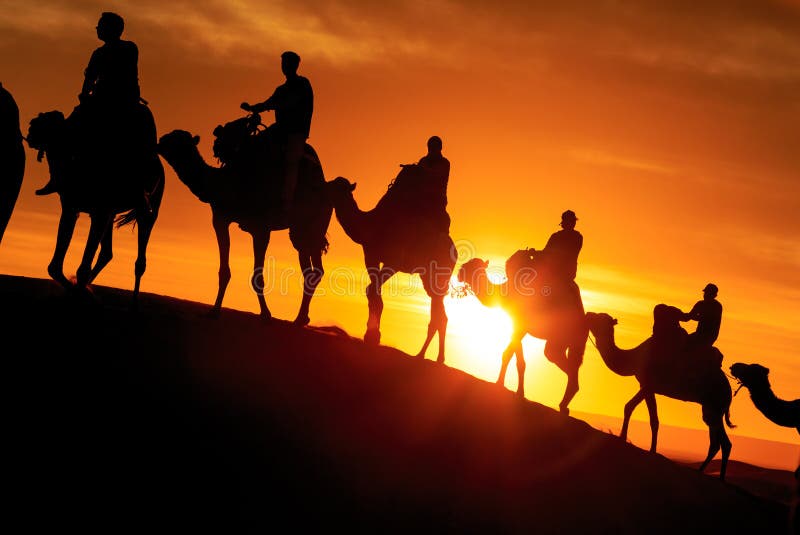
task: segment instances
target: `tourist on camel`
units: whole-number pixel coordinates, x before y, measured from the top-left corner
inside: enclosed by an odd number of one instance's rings
[[[545,280],[550,283],[552,292],[557,301],[569,301],[576,297],[580,300],[580,291],[575,281],[577,271],[578,257],[583,245],[583,235],[575,229],[577,218],[575,212],[571,210],[567,210],[562,213],[560,225],[563,229],[551,235],[542,252],[547,266],[544,276]]]
[[[712,283],[708,283],[703,290],[703,300],[697,302],[689,312],[682,315],[679,321],[697,321],[698,324],[695,332],[690,334],[687,343],[688,348],[711,347],[717,339],[720,330],[722,315],[722,305],[716,298],[718,294],[718,287]]]
[[[284,180],[282,196],[284,211],[287,216],[291,212],[297,181],[300,160],[304,152],[306,141],[309,137],[313,108],[313,89],[308,79],[297,74],[301,56],[291,51],[285,51],[281,56],[281,69],[286,78],[286,82],[277,87],[271,97],[261,103],[251,104],[245,102],[240,105],[243,110],[256,113],[269,110],[275,110],[275,123],[272,128],[279,143],[284,146]]]
[[[94,51],[84,73],[84,81],[79,98],[80,104],[70,117],[70,121],[76,128],[83,149],[105,148],[108,143],[115,140],[119,143],[134,144],[140,148],[154,148],[156,139],[154,123],[148,109],[143,115],[139,113],[141,99],[138,78],[138,49],[135,43],[121,39],[124,27],[124,20],[120,15],[110,12],[103,12],[96,27],[97,36],[104,44]],[[58,177],[51,176],[49,183],[36,191],[36,195],[47,195],[58,191]]]

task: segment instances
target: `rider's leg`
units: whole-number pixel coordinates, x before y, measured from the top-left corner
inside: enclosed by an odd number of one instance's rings
[[[303,154],[306,139],[303,134],[288,134],[286,141],[285,166],[284,181],[282,199],[284,207],[288,212],[291,208],[294,197],[297,184],[300,160]]]

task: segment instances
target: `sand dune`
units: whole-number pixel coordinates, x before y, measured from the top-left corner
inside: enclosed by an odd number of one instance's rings
[[[11,485],[17,490],[7,508],[33,532],[47,526],[113,534],[122,530],[235,533],[263,532],[278,528],[363,531],[594,533],[780,533],[786,530],[786,506],[641,449],[541,405],[518,399],[510,392],[453,369],[385,347],[371,348],[335,329],[296,328],[281,320],[265,324],[252,314],[227,310],[218,321],[203,316],[207,306],[145,293],[138,314],[126,310],[129,292],[97,287],[95,304],[79,304],[48,281],[2,276],[0,286],[5,312],[2,324],[12,413],[6,435],[12,451]]]

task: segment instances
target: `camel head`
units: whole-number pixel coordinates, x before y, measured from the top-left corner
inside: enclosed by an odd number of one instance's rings
[[[474,286],[479,276],[485,276],[485,272],[489,265],[489,261],[476,258],[472,258],[463,264],[460,268],[457,274],[457,278],[459,282],[464,284],[467,288]]]
[[[357,184],[349,182],[349,180],[340,176],[328,182],[328,188],[333,198],[352,197],[352,193],[355,189]]]
[[[752,387],[768,387],[769,383],[768,379],[769,369],[758,364],[734,363],[730,368],[731,373],[741,384],[749,389]]]
[[[613,335],[614,327],[618,323],[617,319],[606,313],[601,313],[587,312],[586,315],[587,324],[590,331],[596,338],[604,339]]]
[[[37,160],[41,161],[44,154],[51,146],[54,140],[58,139],[66,125],[66,120],[62,112],[58,111],[51,111],[40,113],[30,121],[28,132],[26,138],[29,146],[33,149],[39,151]]]
[[[193,136],[190,132],[183,130],[174,130],[164,135],[158,140],[157,151],[166,161],[172,165],[191,154],[197,152],[197,146],[200,140],[200,136]]]
[[[335,207],[341,207],[355,204],[355,200],[353,194],[357,184],[356,183],[352,183],[346,178],[340,176],[326,183],[326,190],[328,194],[328,197]]]

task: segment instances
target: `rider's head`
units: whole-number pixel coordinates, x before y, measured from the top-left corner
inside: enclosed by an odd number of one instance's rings
[[[124,26],[124,20],[120,15],[110,12],[103,12],[99,20],[96,28],[98,38],[104,42],[112,40],[116,40],[120,38],[123,32]]]
[[[296,74],[300,61],[299,55],[292,51],[284,51],[281,56],[281,68],[284,75],[288,77]]]
[[[433,136],[428,139],[427,144],[428,154],[441,154],[442,150],[442,139],[438,136]]]
[[[710,283],[705,286],[703,291],[705,299],[706,298],[712,299],[717,297],[718,292],[718,288],[714,283]]]
[[[562,213],[560,225],[566,229],[574,229],[577,221],[576,213],[571,210],[567,210]]]

